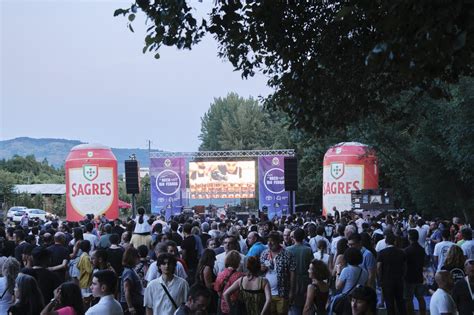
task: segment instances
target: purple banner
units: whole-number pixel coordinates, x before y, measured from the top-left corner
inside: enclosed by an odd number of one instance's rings
[[[181,213],[181,209],[185,205],[186,197],[186,162],[185,158],[151,158],[150,165],[151,206],[151,210],[153,214],[164,215],[168,220],[171,215],[177,215]]]
[[[284,214],[288,214],[289,204],[289,193],[284,190],[284,157],[280,156],[259,157],[258,161],[259,179],[259,206],[261,210],[265,206],[268,211],[268,216],[270,220],[275,216],[280,217]]]

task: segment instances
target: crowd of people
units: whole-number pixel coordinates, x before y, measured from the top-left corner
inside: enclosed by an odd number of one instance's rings
[[[474,314],[474,244],[471,227],[456,218],[448,221],[439,219],[428,220],[415,214],[390,213],[382,217],[365,216],[351,212],[335,212],[335,216],[318,217],[310,213],[301,213],[270,220],[263,215],[259,218],[250,215],[247,220],[199,216],[189,217],[182,215],[168,219],[145,214],[145,209],[139,207],[137,217],[125,220],[87,217],[79,223],[56,220],[45,222],[31,221],[17,225],[7,223],[0,227],[0,314],[111,315],[129,314],[133,315],[236,314],[243,315],[296,314],[377,314],[378,309],[385,309],[388,314],[415,314],[415,308],[422,315],[429,309],[431,314]]]

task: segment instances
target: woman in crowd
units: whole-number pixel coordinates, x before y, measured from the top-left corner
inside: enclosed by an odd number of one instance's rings
[[[139,262],[139,254],[137,249],[131,246],[124,252],[123,259],[123,270],[121,280],[121,287],[120,302],[124,310],[126,310],[130,313],[138,315],[142,315],[146,313],[143,304],[143,289],[141,280],[134,269]]]
[[[335,259],[334,263],[334,267],[332,271],[332,276],[336,278],[337,272],[338,265],[341,270],[345,267],[346,263],[344,260],[344,253],[348,248],[348,242],[346,238],[342,238],[337,242],[336,249]]]
[[[342,293],[349,293],[349,291],[357,285],[365,285],[368,279],[368,275],[367,271],[359,266],[362,263],[363,259],[361,252],[355,248],[348,248],[344,254],[344,259],[347,264],[347,266],[342,269],[341,265],[336,266],[337,272],[338,277],[336,283],[336,289],[342,291]]]
[[[8,309],[14,302],[14,296],[15,280],[18,274],[20,269],[20,265],[18,261],[13,257],[9,257],[3,262],[2,271],[2,276],[0,279],[0,314],[6,314]]]
[[[148,221],[149,221],[149,217],[145,215],[145,210],[142,206],[137,209],[138,216],[135,219],[135,226],[133,231],[133,235],[130,242],[136,249],[141,245],[146,245],[149,249],[152,243],[151,230],[151,226]]]
[[[223,298],[228,305],[230,303],[230,297],[234,292],[239,291],[239,297],[245,305],[247,315],[262,315],[267,313],[270,308],[271,300],[271,293],[269,284],[267,279],[263,277],[260,277],[261,267],[259,258],[252,256],[247,259],[247,268],[248,272],[246,276],[243,276],[232,284],[224,293]]]
[[[46,305],[40,315],[84,315],[84,307],[82,301],[81,291],[78,285],[72,282],[65,282],[55,290],[54,295],[54,299],[52,300]]]
[[[455,284],[459,280],[463,280],[465,276],[464,271],[464,264],[466,259],[464,255],[463,250],[458,246],[451,246],[448,251],[444,264],[441,268],[441,270],[446,270],[450,272],[452,276]]]
[[[306,297],[306,301],[303,310],[303,315],[317,314],[318,315],[326,314],[326,304],[328,300],[329,294],[329,287],[326,282],[330,275],[329,270],[326,264],[320,260],[316,259],[311,262],[308,270],[309,276],[312,281],[312,283],[308,285]]]
[[[40,314],[41,310],[43,309],[44,303],[42,294],[35,279],[30,276],[25,274],[19,273],[16,279],[14,293],[16,301],[8,310],[8,315],[36,315]]]
[[[208,314],[215,314],[217,311],[217,300],[218,300],[216,291],[214,291],[214,283],[216,280],[216,276],[213,271],[215,260],[216,262],[216,256],[214,251],[206,248],[203,252],[198,264],[195,283],[201,284],[208,288],[211,292],[211,298],[208,309]]]
[[[233,250],[226,255],[225,260],[225,269],[219,273],[216,280],[214,284],[214,289],[218,294],[220,298],[220,302],[218,305],[218,310],[222,314],[230,314],[231,306],[223,299],[223,294],[227,288],[228,288],[244,274],[241,272],[237,271],[240,265],[241,257],[239,251]],[[233,293],[229,299],[231,303],[235,302],[238,298],[238,292]]]
[[[313,254],[314,258],[324,262],[327,266],[329,262],[329,255],[327,252],[327,245],[326,241],[322,240],[319,240],[317,244],[318,251]]]
[[[140,245],[137,249],[139,256],[139,260],[138,264],[134,268],[139,278],[142,283],[142,286],[145,288],[146,284],[145,276],[147,272],[150,265],[150,260],[149,262],[148,255],[149,251],[147,247],[144,245]]]

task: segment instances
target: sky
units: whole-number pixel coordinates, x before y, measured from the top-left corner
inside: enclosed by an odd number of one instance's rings
[[[128,31],[126,17],[112,17],[115,9],[129,7],[131,2],[119,0],[58,0],[54,1],[30,0],[0,0],[1,19],[0,66],[0,141],[19,137],[71,139],[91,143],[98,143],[117,148],[147,148],[150,140],[152,148],[169,151],[193,151],[198,150],[201,118],[216,97],[224,97],[232,91],[244,97],[266,96],[272,91],[266,84],[266,77],[259,75],[244,81],[239,72],[234,72],[230,62],[217,58],[217,43],[210,35],[190,51],[182,51],[175,48],[165,47],[160,50],[161,59],[156,60],[153,53],[143,54],[146,25],[144,14],[139,15],[133,24],[136,33]],[[198,15],[208,12],[212,4],[211,0],[191,1],[198,9]]]

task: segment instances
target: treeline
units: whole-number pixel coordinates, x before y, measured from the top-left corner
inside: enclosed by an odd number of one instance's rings
[[[462,79],[459,84],[450,86],[452,98],[448,100],[435,100],[412,91],[391,99],[389,114],[380,115],[375,113],[369,114],[363,119],[347,121],[345,126],[323,136],[318,136],[291,125],[286,114],[259,105],[256,99],[245,99],[233,93],[224,98],[216,98],[202,119],[200,139],[202,142],[199,150],[238,150],[295,148],[297,153],[299,168],[299,189],[297,193],[297,202],[307,202],[321,205],[322,195],[322,166],[324,155],[329,147],[340,142],[357,141],[374,147],[379,158],[380,174],[379,187],[394,189],[395,206],[413,212],[417,212],[429,217],[441,216],[447,218],[454,215],[462,217],[469,222],[474,211],[474,145],[472,141],[474,135],[474,79]]]

